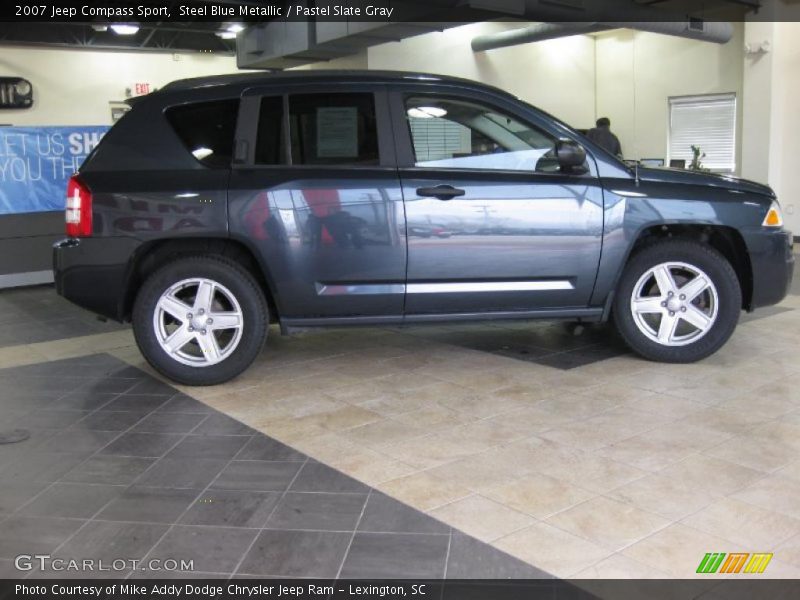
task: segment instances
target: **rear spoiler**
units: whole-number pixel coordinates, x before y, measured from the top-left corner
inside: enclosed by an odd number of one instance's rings
[[[135,96],[125,99],[124,101],[128,106],[133,107],[133,106],[146,98],[148,94],[143,95],[139,96]]]

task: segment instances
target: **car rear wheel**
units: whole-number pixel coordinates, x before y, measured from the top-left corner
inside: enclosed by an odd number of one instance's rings
[[[626,267],[618,287],[614,310],[615,322],[623,338],[633,350],[648,359],[665,362],[682,363],[698,361],[716,352],[729,338],[737,325],[742,303],[740,286],[737,276],[729,262],[713,248],[689,240],[668,240],[646,247],[633,256]]]
[[[139,349],[150,364],[162,374],[179,383],[191,385],[214,385],[231,379],[246,369],[259,354],[266,338],[269,320],[267,305],[262,291],[250,273],[233,261],[221,256],[206,255],[180,258],[160,268],[147,279],[137,295],[133,313],[133,330]]]

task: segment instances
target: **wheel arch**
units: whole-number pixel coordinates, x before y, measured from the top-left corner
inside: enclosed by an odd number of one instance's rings
[[[252,249],[241,241],[228,238],[203,237],[159,240],[143,244],[132,257],[128,267],[125,292],[122,302],[122,314],[124,320],[129,320],[138,291],[148,276],[165,263],[180,257],[201,254],[211,254],[223,256],[233,259],[253,275],[265,295],[272,322],[278,320],[278,306],[268,274]]]
[[[632,257],[643,248],[651,244],[670,239],[687,239],[708,245],[722,254],[731,265],[736,273],[742,293],[742,309],[752,311],[753,285],[753,276],[752,265],[745,241],[740,232],[733,227],[718,225],[682,223],[652,225],[642,228],[633,242],[629,247],[624,259],[621,263],[611,290],[616,290],[623,271]]]

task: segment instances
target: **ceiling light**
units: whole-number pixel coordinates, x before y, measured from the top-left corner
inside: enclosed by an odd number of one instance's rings
[[[241,24],[237,23],[231,23],[233,24],[229,24],[226,28],[228,32],[237,33],[243,31],[245,27]]]
[[[121,35],[132,35],[136,34],[139,30],[139,26],[135,24],[113,24],[109,26],[116,34]]]
[[[235,32],[229,31],[219,31],[221,32],[216,32],[216,35],[222,39],[234,39],[238,36]]]
[[[415,118],[440,118],[446,115],[448,113],[445,109],[437,107],[418,107],[412,108],[407,111],[408,116]]]
[[[198,147],[191,152],[199,161],[213,154],[213,150],[206,147]]]

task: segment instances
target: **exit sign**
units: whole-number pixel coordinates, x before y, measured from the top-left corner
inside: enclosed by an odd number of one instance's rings
[[[151,93],[153,89],[150,83],[146,82],[135,82],[131,87],[131,96],[139,96]]]

